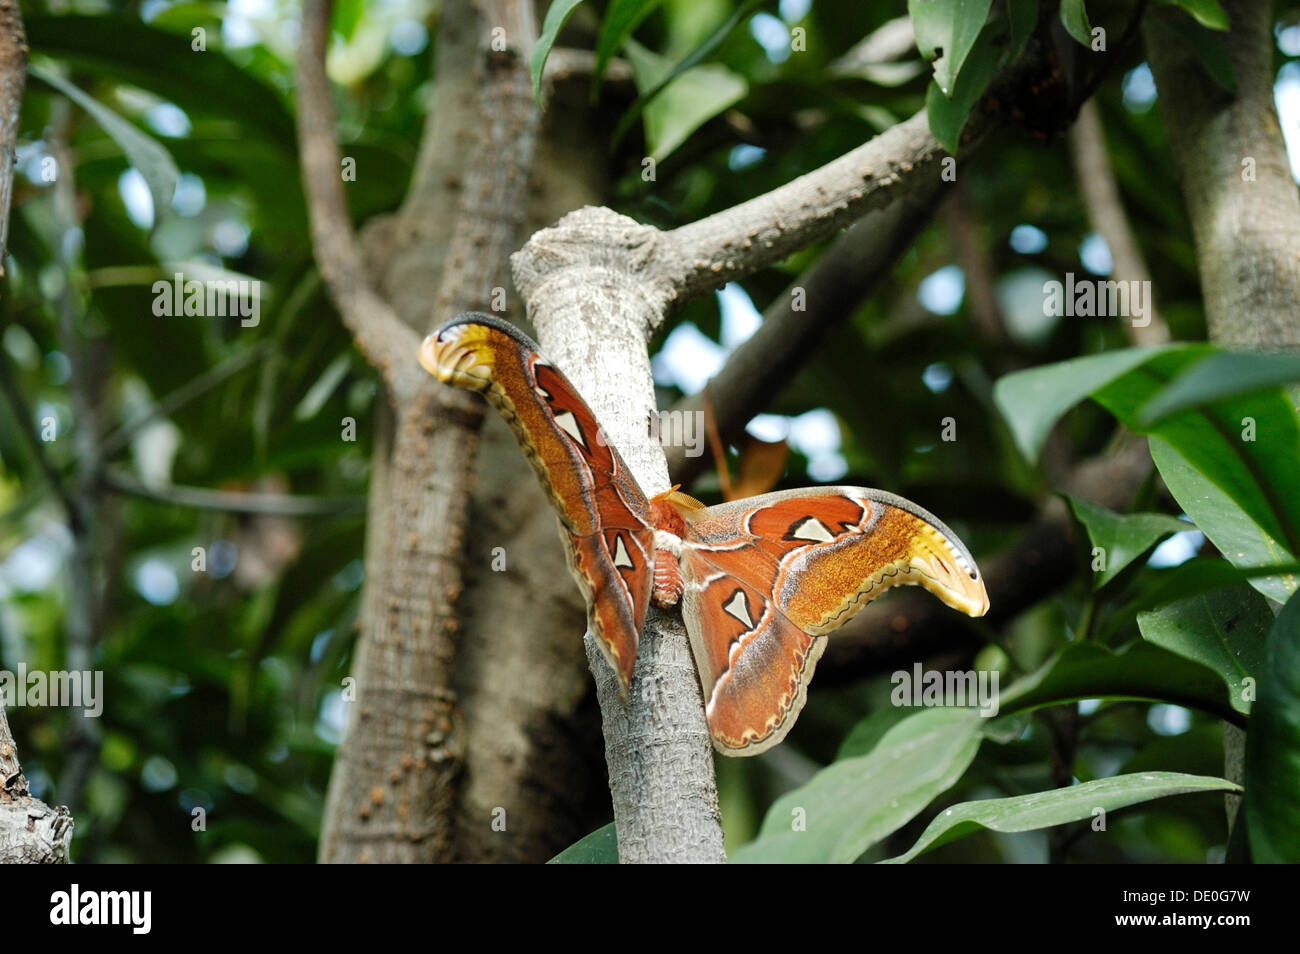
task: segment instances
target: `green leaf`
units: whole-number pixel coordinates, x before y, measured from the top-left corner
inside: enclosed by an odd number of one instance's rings
[[[1300,594],[1290,599],[1277,618],[1268,637],[1261,674],[1258,698],[1254,705],[1246,744],[1245,779],[1248,795],[1244,803],[1252,860],[1261,863],[1300,863],[1300,826],[1297,822],[1297,803],[1300,799]]]
[[[170,154],[161,144],[112,110],[90,97],[54,72],[32,64],[29,73],[66,96],[89,113],[122,150],[130,164],[140,172],[149,190],[153,205],[155,227],[171,214],[171,202],[179,176],[179,172]]]
[[[293,414],[295,420],[309,420],[317,414],[337,388],[351,368],[351,353],[345,352],[339,356],[325,368],[295,408]]]
[[[337,33],[346,40],[351,40],[364,14],[366,4],[365,0],[339,0],[334,6],[331,16],[330,27],[331,31]]]
[[[612,0],[602,23],[596,46],[596,61],[592,78],[592,90],[594,95],[600,84],[609,62],[623,46],[626,41],[645,18],[661,4],[662,0]]]
[[[1091,28],[1084,5],[1083,0],[1061,0],[1059,12],[1061,21],[1068,33],[1077,41],[1084,46],[1090,48],[1092,43]]]
[[[1297,552],[1284,543],[1286,532],[1280,528],[1274,506],[1277,500],[1261,499],[1258,489],[1248,484],[1226,485],[1205,474],[1187,457],[1161,438],[1152,436],[1149,440],[1151,454],[1171,493],[1197,525],[1232,564],[1244,569],[1297,562]],[[1252,577],[1251,584],[1260,591],[1282,603],[1296,591],[1299,578],[1294,572],[1275,575]]]
[[[1195,529],[1192,525],[1165,514],[1147,513],[1121,515],[1107,509],[1071,495],[1066,496],[1076,517],[1085,528],[1094,547],[1100,547],[1104,552],[1105,567],[1095,575],[1095,587],[1100,588],[1116,576],[1127,566],[1160,540],[1174,533]]]
[[[1172,6],[1179,7],[1191,15],[1201,25],[1210,29],[1220,31],[1227,31],[1229,27],[1229,20],[1226,13],[1216,0],[1159,0],[1159,2]]]
[[[1217,672],[1229,689],[1228,700],[1238,712],[1249,715],[1254,694],[1254,682],[1263,670],[1265,643],[1274,619],[1268,603],[1262,595],[1247,585],[1215,589],[1138,615],[1137,622],[1144,639]]]
[[[960,136],[971,107],[967,105],[963,108],[945,97],[935,81],[931,80],[926,92],[926,106],[928,122],[932,133],[943,148],[954,155],[958,152]]]
[[[531,52],[530,67],[534,97],[540,104],[541,98],[541,81],[546,61],[560,31],[574,10],[583,0],[554,0],[546,13],[541,32]]]
[[[836,756],[836,761],[867,754],[872,750],[890,729],[912,713],[908,707],[890,705],[880,709],[861,719],[852,729],[841,744]]]
[[[1295,460],[1300,459],[1300,420],[1289,396],[1277,387],[1256,394],[1220,399],[1214,404],[1179,412],[1149,429],[1152,458],[1173,497],[1231,564],[1244,568],[1297,563],[1300,552],[1300,495],[1295,494]],[[1195,351],[1166,353],[1144,366],[1140,373],[1120,378],[1092,396],[1132,429],[1142,432],[1137,412],[1195,358]],[[1295,574],[1251,578],[1253,587],[1284,604],[1300,583]]]
[[[580,839],[550,860],[548,864],[619,864],[619,858],[615,823],[611,822]]]
[[[944,148],[955,155],[958,151],[961,133],[972,109],[983,95],[1001,60],[1001,52],[996,43],[998,31],[991,22],[979,35],[949,93],[945,94],[936,80],[932,80],[926,92],[927,117],[933,134]]]
[[[44,54],[74,67],[135,85],[174,103],[194,117],[219,116],[292,156],[297,144],[294,122],[280,95],[233,63],[221,50],[194,51],[190,35],[170,32],[132,20],[93,16],[33,16],[24,25],[33,54]]]
[[[1209,355],[1178,375],[1147,402],[1136,415],[1136,421],[1146,429],[1179,412],[1203,406],[1227,397],[1248,394],[1300,381],[1300,355],[1292,353],[1225,352]]]
[[[973,709],[931,708],[908,716],[888,731],[867,755],[841,760],[818,772],[807,784],[779,798],[766,815],[758,838],[733,853],[731,861],[739,863],[779,862],[853,862],[873,845],[913,818],[938,795],[952,786],[963,774],[979,749],[983,719]]]
[[[1043,443],[1055,422],[1066,412],[1099,388],[1139,367],[1165,351],[1185,346],[1161,346],[1157,347],[1122,349],[1014,373],[998,379],[994,390],[995,400],[1009,424],[1015,441],[1028,460],[1035,461]]]
[[[1110,812],[1136,804],[1173,795],[1201,792],[1240,791],[1240,787],[1225,779],[1168,772],[1151,772],[1100,779],[1064,788],[1018,796],[962,803],[945,810],[927,828],[909,851],[883,863],[905,863],[927,851],[976,831],[984,829],[1007,833],[1029,831],[1092,818],[1100,810]]]
[[[1135,581],[1136,596],[1111,615],[1115,621],[1125,622],[1134,619],[1138,612],[1155,610],[1171,602],[1182,600],[1212,589],[1246,583],[1255,578],[1283,574],[1300,573],[1300,563],[1241,569],[1218,557],[1196,557],[1176,567],[1158,570],[1149,570]],[[1107,632],[1103,629],[1101,637]]]
[[[640,94],[636,102],[620,119],[612,138],[612,145],[616,147],[642,114],[659,95],[678,78],[701,63],[717,49],[736,27],[760,5],[764,0],[745,0],[726,21],[721,24],[698,46],[671,68],[665,67],[665,59],[629,40],[625,42],[625,48],[632,66],[635,80]],[[638,71],[638,56],[641,64]],[[647,129],[647,140],[651,136]]]
[[[992,0],[909,0],[908,9],[912,21],[918,48],[926,60],[933,60],[934,76],[941,92],[948,97],[953,97],[955,83],[987,19]]]
[[[1008,0],[1007,8],[1010,36],[1010,49],[1009,58],[1011,62],[1018,60],[1037,24],[1039,5],[1038,0]]]
[[[1296,564],[1300,553],[1300,495],[1294,494],[1295,460],[1300,459],[1300,419],[1288,394],[1278,387],[1246,395],[1227,397],[1169,415],[1150,428],[1142,427],[1138,414],[1169,382],[1196,362],[1216,352],[1206,346],[1173,346],[1151,349],[1126,349],[1009,375],[998,381],[994,393],[1018,444],[1032,460],[1057,417],[1088,393],[1132,430],[1149,433],[1152,458],[1180,507],[1235,566],[1244,568]],[[1300,583],[1294,574],[1252,577],[1252,586],[1284,603]]]
[[[1207,668],[1147,642],[1136,640],[1116,651],[1091,641],[1070,643],[1051,657],[1037,670],[1018,680],[999,694],[1000,714],[1005,715],[1083,699],[1100,698],[1169,702],[1212,714],[1242,726],[1247,720],[1233,708],[1222,679]]]
[[[710,63],[697,66],[677,76],[665,86],[657,86],[659,93],[645,106],[644,115],[647,150],[657,162],[672,153],[696,129],[744,97],[749,89],[744,79],[721,64]],[[630,40],[625,47],[636,76],[649,76],[663,68],[663,59]]]

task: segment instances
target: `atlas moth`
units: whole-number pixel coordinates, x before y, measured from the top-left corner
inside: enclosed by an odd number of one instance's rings
[[[450,320],[426,338],[418,351],[421,365],[442,382],[482,393],[510,425],[559,515],[571,573],[586,598],[589,627],[626,697],[648,604],[667,609],[680,606],[700,678],[707,720],[716,748],[726,755],[755,755],[779,743],[794,724],[827,637],[890,586],[918,584],[950,606],[975,618],[990,606],[984,584],[969,550],[940,520],[912,502],[885,491],[858,487],[817,487],[770,493],[708,507],[676,489],[647,499],[615,447],[603,438],[593,412],[565,376],[538,353],[538,346],[512,325],[484,314],[465,313]]]

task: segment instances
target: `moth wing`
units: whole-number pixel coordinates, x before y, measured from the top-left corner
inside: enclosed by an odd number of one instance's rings
[[[683,583],[682,611],[701,682],[708,724],[716,749],[728,755],[757,755],[780,742],[792,726],[805,701],[807,686],[827,639],[807,634],[790,620],[771,597],[771,588],[759,587],[721,571],[689,550],[682,557]]]
[[[773,493],[699,510],[681,510],[687,525],[681,560],[685,585],[683,613],[699,669],[715,746],[726,754],[753,755],[779,742],[791,728],[806,698],[806,688],[827,635],[844,624],[873,599],[894,585],[921,585],[949,605],[975,617],[988,610],[988,595],[973,559],[956,535],[926,510],[896,495],[868,488],[826,487]],[[753,626],[744,628],[741,609]]]
[[[451,320],[427,338],[419,353],[422,364],[441,380],[480,391],[499,410],[515,434],[560,519],[571,571],[587,601],[589,626],[600,649],[617,674],[625,696],[630,681],[653,582],[653,529],[647,500],[616,449],[606,439],[590,407],[564,374],[541,357],[535,343],[512,325],[491,316],[468,313]]]

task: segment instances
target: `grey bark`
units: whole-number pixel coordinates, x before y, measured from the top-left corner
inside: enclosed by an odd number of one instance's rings
[[[30,795],[4,705],[0,699],[0,863],[67,863],[73,828],[73,818],[66,807],[53,808]],[[5,256],[13,178],[13,159],[26,74],[27,48],[20,11],[15,0],[0,0],[0,276]],[[70,520],[75,520],[74,501],[65,496]],[[46,471],[57,483],[57,475]]]
[[[1227,346],[1267,348],[1300,347],[1300,192],[1292,178],[1273,98],[1272,4],[1255,0],[1223,0],[1232,28],[1221,36],[1236,71],[1236,92],[1229,93],[1211,79],[1187,44],[1169,30],[1163,18],[1186,15],[1175,9],[1149,10],[1144,27],[1151,67],[1158,86],[1160,105],[1194,233],[1206,316],[1211,340]]]
[[[73,817],[65,806],[52,808],[29,794],[27,781],[22,772],[4,706],[0,702],[0,864],[21,863],[66,863],[69,859],[69,852],[73,829]],[[0,2],[0,16],[4,15],[3,2]]]
[[[506,284],[506,253],[516,240],[537,122],[524,63],[535,29],[529,3],[485,2],[473,31],[477,125],[458,180],[423,177],[458,197],[436,295],[420,309],[418,296],[403,300],[417,331],[372,289],[343,204],[329,90],[322,64],[328,25],[328,4],[306,4],[299,72],[299,131],[315,249],[321,272],[344,320],[388,387],[392,411],[392,429],[378,437],[375,481],[370,497],[362,628],[355,665],[356,697],[333,769],[319,854],[323,860],[430,861],[454,858],[457,784],[464,758],[463,720],[453,682],[458,623],[454,605],[463,587],[464,541],[474,447],[483,409],[469,395],[437,385],[414,361],[416,345],[436,316],[489,304],[494,288]],[[489,29],[505,26],[508,50],[490,51]],[[448,28],[469,22],[450,4]]]
[[[548,860],[587,832],[609,810],[610,798],[602,759],[599,713],[582,643],[585,609],[580,593],[562,570],[565,558],[552,508],[510,431],[496,414],[489,414],[482,431],[470,504],[465,571],[466,589],[458,607],[462,626],[455,678],[465,729],[464,771],[459,789],[456,856],[461,861],[536,862]],[[603,200],[609,191],[606,165],[591,161],[590,144],[599,138],[598,117],[589,104],[589,64],[585,73],[558,72],[542,84],[546,105],[529,192],[525,234],[540,229],[571,209]]]

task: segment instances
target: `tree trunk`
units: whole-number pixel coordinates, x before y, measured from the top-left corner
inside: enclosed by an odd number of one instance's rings
[[[1256,0],[1222,0],[1232,28],[1222,37],[1236,72],[1236,91],[1230,94],[1210,78],[1186,42],[1170,31],[1163,18],[1187,16],[1180,9],[1151,9],[1144,27],[1151,65],[1158,86],[1160,105],[1194,231],[1209,338],[1220,345],[1251,348],[1298,347],[1300,338],[1300,196],[1290,170],[1273,98],[1273,4]]]
[[[67,863],[73,829],[73,818],[65,807],[52,808],[30,795],[3,703],[0,698],[0,863]],[[27,64],[27,46],[19,7],[13,0],[0,0],[0,156],[6,157],[0,164],[0,276],[6,256],[9,214],[13,182],[13,163]],[[77,518],[71,510],[78,501],[65,499],[71,521]],[[47,471],[47,477],[56,480],[58,475]]]
[[[487,306],[508,278],[507,256],[516,241],[537,124],[525,62],[535,31],[530,3],[486,2],[481,22],[467,4],[447,4],[441,19],[440,57],[443,107],[431,120],[415,181],[421,186],[390,233],[393,246],[410,254],[392,258],[394,271],[385,284],[402,291],[400,316],[371,291],[343,211],[331,107],[322,64],[329,14],[328,4],[310,3],[305,7],[300,73],[300,134],[316,252],[330,290],[366,354],[384,374],[392,407],[392,435],[379,435],[370,505],[362,628],[354,668],[355,696],[332,774],[320,848],[322,861],[449,861],[455,854],[456,787],[464,756],[464,726],[453,682],[466,519],[481,406],[466,395],[451,393],[423,373],[415,363],[415,345],[428,326],[456,311]],[[492,51],[489,45],[492,27],[505,28],[508,51]],[[465,162],[459,177],[439,165],[450,153]],[[431,276],[440,276],[430,314],[427,293]],[[477,107],[470,113],[449,106],[467,99]],[[455,216],[440,215],[454,198]],[[440,224],[451,221],[447,234],[434,234]]]
[[[603,768],[599,714],[581,638],[586,616],[581,594],[565,573],[555,571],[566,562],[553,510],[507,425],[495,414],[489,414],[482,432],[471,498],[465,572],[466,589],[458,607],[462,628],[455,679],[465,727],[465,752],[456,831],[456,859],[479,862],[544,862],[609,817],[610,795]],[[605,201],[610,190],[605,163],[590,161],[590,144],[609,132],[591,127],[597,119],[588,102],[589,74],[577,74],[569,81],[556,80],[548,93],[529,196],[525,233],[540,229],[573,208]]]

